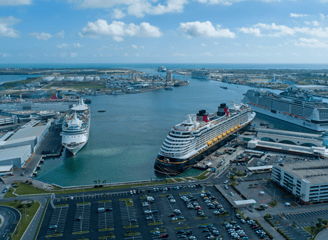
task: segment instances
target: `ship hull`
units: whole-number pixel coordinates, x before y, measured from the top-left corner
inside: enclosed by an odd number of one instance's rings
[[[84,147],[87,142],[83,142],[85,143],[82,143],[74,147],[71,147],[65,144],[63,144],[64,147],[71,152],[74,156]]]
[[[255,112],[268,116],[287,122],[298,126],[312,130],[317,132],[326,131],[328,130],[328,124],[326,123],[325,125],[317,124],[313,123],[308,120],[304,120],[300,118],[296,118],[296,117],[276,111],[276,113],[272,112],[271,110],[259,107],[252,105],[251,107]]]
[[[167,175],[174,176],[182,173],[194,166],[197,163],[224,145],[228,142],[234,139],[236,137],[231,134],[215,144],[209,146],[206,150],[199,153],[189,158],[185,159],[178,159],[170,158],[170,163],[166,161],[165,162],[165,157],[159,154],[158,155],[155,161],[154,167],[155,173],[163,175]],[[251,123],[253,121],[251,121],[248,123],[243,127],[239,130],[234,133],[238,132],[240,133],[245,131]]]

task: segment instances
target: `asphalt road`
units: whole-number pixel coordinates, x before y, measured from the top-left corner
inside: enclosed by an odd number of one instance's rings
[[[9,238],[8,237],[8,234],[13,232],[16,227],[17,223],[21,217],[19,211],[15,209],[8,207],[4,206],[0,206],[0,214],[2,217],[3,222],[1,223],[0,232],[0,240]]]

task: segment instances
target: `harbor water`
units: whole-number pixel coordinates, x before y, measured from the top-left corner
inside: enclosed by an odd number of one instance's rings
[[[239,104],[249,87],[229,84],[213,81],[189,79],[190,84],[182,87],[177,87],[172,91],[159,90],[138,94],[114,95],[103,95],[91,97],[91,124],[89,141],[83,149],[74,157],[67,153],[58,159],[47,159],[38,173],[38,179],[64,186],[93,184],[95,180],[106,181],[107,183],[156,179],[153,168],[155,159],[163,142],[171,127],[185,120],[187,115],[204,109],[211,113],[216,111],[220,103],[230,104],[232,100]],[[252,122],[258,126],[263,121],[270,122],[270,126],[282,129],[305,131],[305,129],[298,128],[278,120],[274,120],[264,116],[259,116]],[[199,170],[191,170],[187,175],[195,174]],[[227,85],[228,89],[223,89],[219,87]],[[106,112],[96,112],[99,110],[106,110]]]

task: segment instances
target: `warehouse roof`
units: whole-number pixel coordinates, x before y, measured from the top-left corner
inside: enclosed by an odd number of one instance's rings
[[[4,166],[0,166],[0,172],[9,172],[11,169],[12,171],[13,165],[2,165]]]
[[[18,158],[24,155],[27,151],[31,151],[31,147],[30,145],[27,145],[23,146],[17,147],[2,149],[0,151],[0,161],[13,159]]]
[[[0,146],[3,145],[7,145],[16,143],[29,141],[34,140],[38,137],[36,136],[31,136],[29,137],[23,138],[13,139],[15,140],[10,139],[7,141],[1,141],[1,138],[0,141]]]
[[[43,132],[44,132],[47,127],[46,125],[42,126],[39,126],[30,128],[22,129],[18,130],[10,139],[10,140],[14,140],[28,137],[33,136],[37,136],[37,137],[41,136]]]

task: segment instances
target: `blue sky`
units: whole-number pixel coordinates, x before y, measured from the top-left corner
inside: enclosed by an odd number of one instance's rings
[[[328,0],[184,0],[22,0],[0,0],[0,63],[328,63]]]

